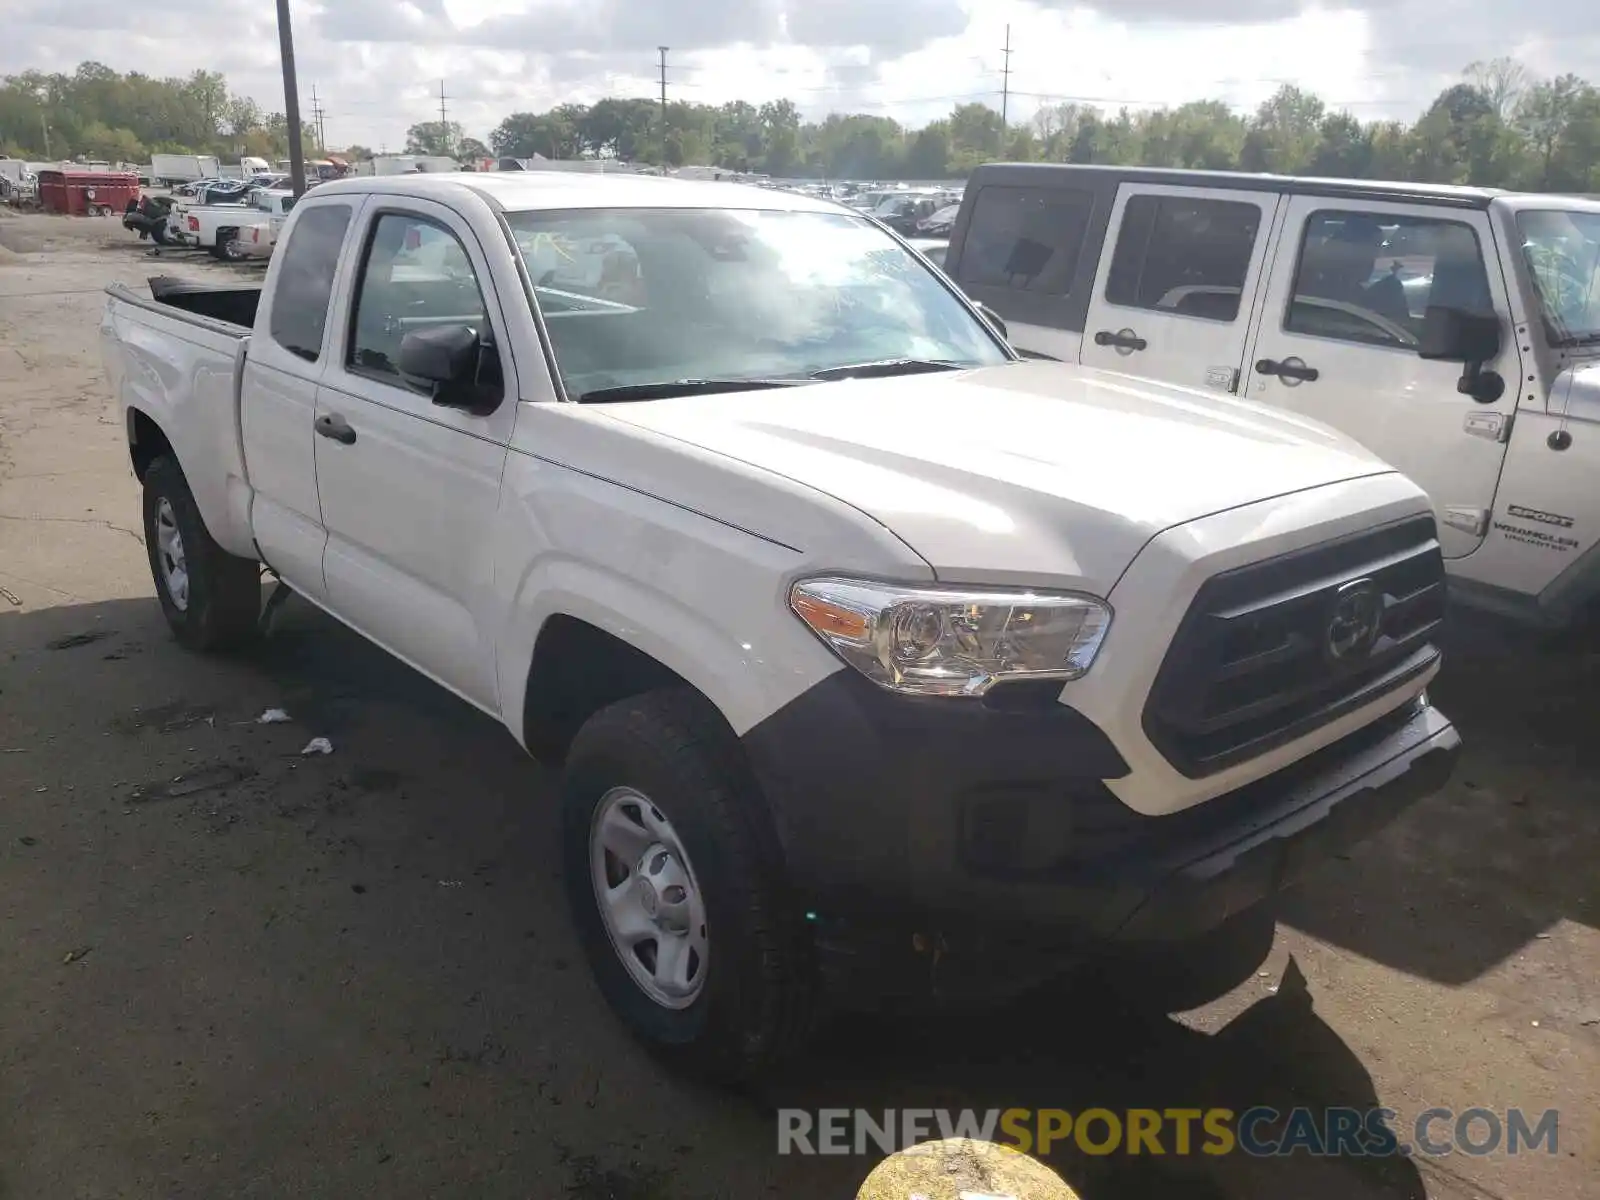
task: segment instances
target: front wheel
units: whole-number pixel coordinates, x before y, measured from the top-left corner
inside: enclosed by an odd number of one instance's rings
[[[815,976],[800,913],[789,892],[759,808],[761,801],[734,737],[705,699],[687,690],[668,690],[630,698],[603,710],[582,727],[569,754],[562,788],[564,866],[569,904],[597,984],[616,1015],[650,1049],[697,1073],[725,1080],[749,1080],[794,1054],[809,1033],[815,1008]]]
[[[150,464],[144,475],[143,515],[145,540],[155,586],[166,620],[180,643],[190,649],[204,652],[231,649],[249,642],[256,634],[260,612],[260,569],[256,562],[229,554],[216,543],[205,526],[187,481],[174,458],[160,457]]]

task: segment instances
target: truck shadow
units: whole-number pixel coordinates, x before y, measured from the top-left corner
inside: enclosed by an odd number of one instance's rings
[[[100,905],[107,878],[145,887],[147,908],[97,908],[102,947],[162,922],[187,932],[188,907],[214,908],[228,935],[209,950],[207,974],[227,984],[209,1018],[233,1034],[231,1056],[182,1127],[191,1144],[238,1149],[214,1167],[197,1154],[185,1180],[200,1194],[230,1194],[248,1164],[268,1179],[280,1160],[329,1164],[328,1186],[358,1195],[389,1155],[409,1156],[413,1180],[456,1191],[461,1161],[502,1163],[510,1174],[472,1189],[474,1195],[528,1195],[527,1178],[564,1170],[570,1195],[602,1179],[615,1195],[852,1195],[876,1157],[776,1157],[776,1107],[1126,1109],[1376,1106],[1368,1069],[1317,1013],[1299,968],[1215,1033],[1130,1009],[1103,987],[1060,985],[1000,1011],[940,1019],[840,1021],[802,1071],[743,1101],[668,1078],[615,1030],[588,981],[562,905],[549,775],[527,761],[502,728],[303,603],[293,602],[269,644],[237,660],[196,659],[171,643],[153,598],[29,610],[0,609],[0,712],[18,756],[0,760],[0,772],[18,773],[58,735],[88,765],[112,756],[101,784],[110,817],[16,788],[46,847],[141,824],[162,868],[119,877],[116,857],[85,866]],[[1337,945],[1447,983],[1473,979],[1562,917],[1594,922],[1588,900],[1600,808],[1580,776],[1598,752],[1585,738],[1596,689],[1586,665],[1549,659],[1526,682],[1507,675],[1504,662],[1457,658],[1437,697],[1469,734],[1468,759],[1452,788],[1288,897],[1285,920]],[[1404,1159],[1090,1155],[1069,1145],[1047,1159],[1085,1197],[1423,1197],[1417,1165]],[[59,1030],[99,1043],[94,1054],[125,1054],[85,989],[36,1001]],[[314,1117],[333,1101],[384,1113],[383,1157],[349,1155],[347,1133]],[[296,1004],[320,1023],[281,1031],[275,1007],[253,998],[294,977]],[[706,1188],[670,1186],[688,1144]],[[297,752],[310,735],[329,737],[336,754],[307,760]],[[287,708],[293,725],[256,725],[265,706]],[[235,839],[237,871],[215,849],[222,833]],[[70,889],[73,877],[36,876],[32,886]],[[140,1076],[155,1109],[167,1084]],[[12,1182],[26,1188],[32,1159],[20,1157]],[[441,1125],[434,1103],[450,1095],[453,1122]],[[44,1030],[36,1061],[48,1066],[53,1034]],[[259,910],[254,878],[276,899]],[[89,961],[110,971],[109,947]],[[50,890],[38,921],[54,920]],[[228,1113],[261,1112],[240,1127]],[[130,1134],[133,1152],[159,1152]],[[1475,924],[1449,929],[1464,909]]]
[[[1593,733],[1593,714],[1600,709],[1600,643],[1590,633],[1554,638],[1512,632],[1457,618],[1446,647],[1446,664],[1430,695],[1463,732],[1464,754],[1452,783],[1343,860],[1330,863],[1286,896],[1279,913],[1286,924],[1370,958],[1440,982],[1457,985],[1479,977],[1564,918],[1593,927],[1600,923],[1600,901],[1591,885],[1600,835],[1600,746]]]
[[[1366,1111],[1379,1105],[1372,1079],[1358,1058],[1317,1015],[1304,977],[1292,959],[1278,990],[1253,1004],[1213,1035],[1122,1005],[1102,988],[1047,989],[982,1017],[900,1020],[856,1018],[840,1022],[802,1071],[762,1093],[760,1101],[779,1129],[776,1109],[862,1108],[880,1119],[884,1109],[1062,1109],[1075,1115],[1097,1108],[1123,1115],[1134,1109],[1230,1110],[1235,1115],[1263,1105],[1284,1114],[1301,1105],[1320,1115],[1336,1106]],[[1278,1156],[1205,1153],[1199,1121],[1186,1153],[1180,1153],[1172,1121],[1165,1122],[1158,1139],[1162,1154],[1100,1151],[1106,1127],[1098,1124],[1088,1152],[1070,1136],[1040,1157],[1080,1194],[1100,1200],[1137,1200],[1177,1194],[1199,1200],[1293,1195],[1299,1200],[1344,1200],[1351,1196],[1406,1200],[1425,1196],[1420,1173],[1407,1158]],[[849,1196],[875,1160],[803,1157],[794,1159],[798,1179],[809,1183],[796,1194]],[[1263,1135],[1281,1134],[1283,1125],[1269,1122],[1258,1126]]]

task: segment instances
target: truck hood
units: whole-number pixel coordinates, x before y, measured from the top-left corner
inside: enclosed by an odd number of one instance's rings
[[[1316,422],[1235,400],[1065,364],[1026,362],[975,370],[837,382],[789,388],[612,405],[604,411],[617,420],[757,466],[829,494],[882,523],[928,562],[940,579],[1082,588],[1105,594],[1145,543],[1162,530],[1218,512],[1327,484],[1392,470],[1355,443]]]

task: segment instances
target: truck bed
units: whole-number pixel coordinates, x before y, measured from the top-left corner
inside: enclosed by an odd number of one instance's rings
[[[260,288],[218,287],[159,276],[149,281],[149,292],[113,284],[101,321],[102,354],[108,380],[125,409],[138,411],[169,442],[184,471],[212,536],[231,553],[247,557],[254,554],[247,509],[248,493],[239,422],[239,389],[260,296]],[[131,414],[128,427],[136,458],[141,452],[141,426]]]
[[[159,276],[149,279],[151,295],[157,302],[186,312],[249,329],[253,328],[261,294],[260,286],[238,287],[195,283],[172,277]]]

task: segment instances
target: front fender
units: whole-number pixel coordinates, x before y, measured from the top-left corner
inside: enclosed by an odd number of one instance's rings
[[[587,622],[664,665],[706,696],[739,735],[842,666],[775,599],[777,579],[769,573],[757,586],[759,603],[742,606],[730,596],[672,595],[601,564],[553,554],[531,564],[520,583],[497,654],[504,723],[523,741],[527,685],[538,636],[552,616],[567,616]],[[729,591],[751,593],[734,585]]]

